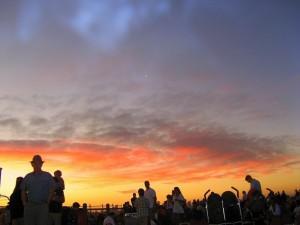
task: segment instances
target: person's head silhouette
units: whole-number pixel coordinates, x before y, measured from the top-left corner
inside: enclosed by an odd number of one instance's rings
[[[38,172],[41,171],[42,166],[44,162],[41,157],[40,155],[34,155],[32,159],[31,164],[34,170],[34,172]]]
[[[254,179],[249,175],[246,175],[245,180],[246,181],[250,183],[252,183],[250,182]]]
[[[144,184],[147,190],[148,189],[150,188],[150,183],[147,179],[144,183]]]
[[[144,196],[144,189],[140,188],[138,191],[138,193],[140,197]]]

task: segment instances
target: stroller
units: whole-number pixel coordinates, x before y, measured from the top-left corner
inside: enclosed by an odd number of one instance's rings
[[[207,199],[206,195],[211,191],[209,189],[204,195],[205,204],[207,219],[208,224],[225,224],[225,218],[223,210],[223,204],[221,196],[219,194],[212,192],[210,194]]]
[[[233,187],[231,188],[237,192],[237,195],[230,191],[225,191],[222,195],[224,211],[226,222],[230,224],[245,224],[244,220],[243,222],[242,212],[239,199],[239,194],[238,190]]]
[[[207,220],[208,224],[252,224],[252,222],[243,220],[243,217],[239,199],[239,193],[237,189],[233,187],[231,187],[232,189],[236,191],[237,194],[234,194],[234,193],[230,191],[225,191],[220,197],[220,195],[213,192],[212,191],[208,198],[206,198],[206,195],[211,191],[209,190],[205,193],[204,198],[206,202],[206,208]]]

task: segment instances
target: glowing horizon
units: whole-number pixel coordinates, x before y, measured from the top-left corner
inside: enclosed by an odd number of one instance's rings
[[[152,186],[156,189],[159,201],[163,202],[174,186],[179,186],[186,198],[190,200],[202,198],[205,191],[209,189],[221,193],[233,186],[237,187],[240,191],[249,189],[249,184],[244,181],[245,174],[249,173],[261,180],[264,190],[268,187],[277,191],[284,190],[291,194],[297,188],[299,175],[293,168],[293,164],[299,162],[299,156],[295,155],[278,157],[271,159],[262,157],[261,161],[253,160],[233,161],[241,154],[225,156],[221,156],[217,159],[211,160],[212,157],[216,157],[216,153],[211,153],[206,149],[177,149],[171,153],[166,150],[159,152],[142,149],[128,149],[122,148],[107,152],[107,148],[112,149],[112,146],[101,146],[57,141],[51,144],[30,142],[16,141],[16,143],[1,144],[0,155],[3,169],[2,178],[1,193],[9,196],[13,189],[16,177],[24,175],[32,170],[29,162],[34,154],[38,153],[42,155],[45,161],[43,169],[51,173],[58,169],[62,170],[66,185],[66,205],[70,205],[76,201],[81,203],[86,202],[92,205],[99,205],[107,203],[120,204],[130,200],[132,193],[137,191],[140,187],[144,188],[143,180],[150,180]],[[278,184],[278,176],[283,181],[286,176],[286,183]],[[227,161],[229,165],[218,165]],[[155,164],[145,162],[153,160]],[[197,160],[202,160],[198,165]],[[213,161],[214,165],[210,165]]]

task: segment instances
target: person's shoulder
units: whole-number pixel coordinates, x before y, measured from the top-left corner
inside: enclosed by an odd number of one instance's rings
[[[251,184],[252,185],[258,185],[259,184],[258,180],[254,179],[252,179]]]
[[[152,188],[150,188],[150,191],[155,194],[156,194],[155,190]]]
[[[50,173],[46,171],[42,171],[42,174],[43,176],[48,178],[54,181],[53,177]]]
[[[26,174],[23,180],[26,179],[31,178],[29,177],[33,176],[33,172],[28,172],[30,173]]]
[[[23,190],[28,183],[28,182],[32,182],[29,180],[33,180],[30,178],[33,176],[33,172],[29,172],[31,173],[26,174],[23,179],[21,183],[21,187]]]
[[[151,193],[152,191],[152,193],[156,191],[151,187],[150,187],[144,191],[146,192],[144,193]]]
[[[42,171],[43,174],[49,176],[53,177],[50,173],[46,171]]]

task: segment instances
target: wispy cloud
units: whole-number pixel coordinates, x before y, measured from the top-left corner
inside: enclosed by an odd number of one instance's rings
[[[40,152],[48,159],[48,163],[58,166],[59,159],[62,159],[61,166],[67,162],[67,165],[76,165],[76,167],[66,167],[67,170],[77,171],[81,175],[87,174],[87,179],[96,179],[100,176],[102,181],[111,181],[112,180],[120,182],[126,180],[137,181],[145,179],[147,177],[152,180],[189,182],[198,179],[206,179],[222,177],[240,177],[250,171],[260,173],[270,173],[291,167],[299,164],[299,155],[289,151],[285,138],[276,137],[272,138],[266,138],[250,136],[236,133],[229,133],[222,129],[207,129],[203,131],[193,130],[187,131],[188,128],[176,127],[172,126],[167,128],[163,131],[165,136],[169,136],[166,140],[162,139],[157,144],[148,140],[151,144],[145,145],[137,136],[137,142],[118,141],[121,134],[111,134],[110,141],[116,139],[115,145],[102,145],[95,142],[86,143],[62,141],[13,141],[1,141],[0,146],[0,152],[3,156],[9,154],[12,158],[17,154],[28,158],[30,154]],[[106,137],[102,139],[103,144]]]

